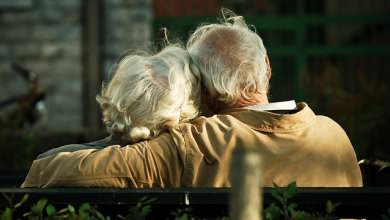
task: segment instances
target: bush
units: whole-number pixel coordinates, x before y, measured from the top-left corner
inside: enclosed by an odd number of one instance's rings
[[[306,93],[307,102],[316,114],[328,116],[334,120],[343,127],[350,139],[355,149],[358,159],[375,157],[384,160],[390,161],[390,139],[387,137],[390,136],[390,124],[386,122],[390,121],[390,106],[387,100],[387,94],[385,82],[377,82],[368,80],[362,72],[356,72],[356,78],[358,83],[356,85],[356,91],[347,90],[347,83],[342,81],[343,75],[333,66],[329,66],[325,72],[319,75],[315,75],[306,73],[302,74],[301,82]]]

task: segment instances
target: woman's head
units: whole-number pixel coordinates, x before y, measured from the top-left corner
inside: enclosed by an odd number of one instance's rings
[[[103,122],[108,132],[120,137],[126,142],[136,142],[143,139],[150,139],[159,135],[170,127],[182,122],[187,122],[191,119],[197,116],[199,108],[201,104],[200,89],[200,75],[199,71],[190,61],[189,54],[178,45],[169,45],[160,52],[156,54],[148,55],[130,55],[124,58],[118,65],[114,77],[108,85],[104,85],[101,94],[96,97],[101,107],[103,116]]]

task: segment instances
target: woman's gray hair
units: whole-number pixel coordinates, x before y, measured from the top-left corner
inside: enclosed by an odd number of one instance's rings
[[[121,137],[124,142],[136,142],[145,139],[151,139],[159,135],[170,127],[183,122],[187,122],[198,115],[200,104],[201,106],[200,85],[200,74],[198,69],[190,60],[189,54],[178,45],[168,45],[159,53],[152,55],[130,55],[125,57],[118,65],[114,77],[108,85],[103,84],[101,95],[95,96],[102,110],[103,118],[103,122],[108,132],[114,135]]]
[[[269,87],[267,74],[269,70],[266,60],[266,50],[261,39],[255,32],[248,28],[243,17],[237,16],[232,12],[226,9],[222,9],[222,19],[220,19],[220,24],[214,24],[202,25],[195,30],[191,35],[187,44],[187,48],[196,66],[200,69],[202,76],[202,82],[205,88],[215,97],[224,102],[233,104],[241,97],[250,98],[250,94],[256,92],[267,93]]]

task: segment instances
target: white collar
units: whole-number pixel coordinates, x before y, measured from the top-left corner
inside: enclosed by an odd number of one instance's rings
[[[251,106],[245,107],[243,108],[246,108],[263,111],[282,110],[298,110],[297,106],[296,108],[296,104],[295,100],[291,100],[289,101],[277,102],[265,104]]]

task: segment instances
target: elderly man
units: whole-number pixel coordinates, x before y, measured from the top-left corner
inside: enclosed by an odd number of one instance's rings
[[[70,153],[64,152],[35,161],[25,182],[22,187],[230,187],[229,172],[232,151],[237,147],[246,149],[257,148],[262,152],[265,164],[262,181],[262,186],[272,186],[272,181],[282,186],[296,180],[299,187],[362,187],[362,179],[354,150],[346,134],[338,124],[325,116],[316,116],[306,104],[292,101],[277,103],[268,103],[267,95],[268,81],[271,76],[271,68],[261,38],[249,29],[242,18],[233,15],[219,24],[213,24],[200,27],[194,32],[189,41],[187,47],[195,65],[200,69],[202,76],[204,102],[216,115],[210,118],[200,117],[187,124],[183,124],[170,128],[169,133],[165,133],[154,139],[132,145],[107,147],[102,150],[83,150]]]

